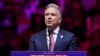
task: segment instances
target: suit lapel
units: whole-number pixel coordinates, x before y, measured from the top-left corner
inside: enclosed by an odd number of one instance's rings
[[[48,49],[47,42],[46,31],[47,30],[44,30],[41,36],[41,39],[42,45],[45,51],[49,50]]]
[[[63,35],[62,36],[62,31],[60,29],[59,32],[58,32],[56,41],[54,50],[55,52],[58,48],[59,50],[59,47],[62,41]]]

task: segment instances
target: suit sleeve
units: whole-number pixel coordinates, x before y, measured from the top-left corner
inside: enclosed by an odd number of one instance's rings
[[[32,51],[36,51],[35,48],[35,38],[33,37],[32,36],[29,42],[29,49],[27,50]]]
[[[77,45],[77,41],[76,37],[72,37],[69,43],[69,51],[79,51],[79,49]]]

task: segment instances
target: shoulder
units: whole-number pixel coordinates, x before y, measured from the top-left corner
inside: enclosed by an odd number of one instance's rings
[[[44,34],[45,34],[45,30],[38,32],[34,34],[32,34],[30,39],[34,39],[39,38]]]
[[[62,34],[68,37],[74,37],[75,36],[74,33],[71,32],[66,30],[60,29],[62,30],[60,30]]]
[[[64,37],[64,40],[71,40],[76,39],[75,35],[73,35],[75,34],[69,31],[60,29],[62,30],[59,31],[61,31],[61,35],[65,36]]]
[[[63,34],[72,35],[73,36],[75,34],[71,32],[66,30],[61,29],[61,31]]]

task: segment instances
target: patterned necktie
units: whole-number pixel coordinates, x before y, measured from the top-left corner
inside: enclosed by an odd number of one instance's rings
[[[55,44],[53,34],[50,34],[50,38],[49,45],[49,51],[53,51],[54,50],[54,46]]]

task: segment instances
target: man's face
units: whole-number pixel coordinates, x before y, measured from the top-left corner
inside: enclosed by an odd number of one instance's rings
[[[59,25],[61,22],[61,17],[59,16],[59,12],[56,8],[50,7],[51,8],[47,8],[45,11],[45,23],[47,27],[52,27],[59,26]]]

